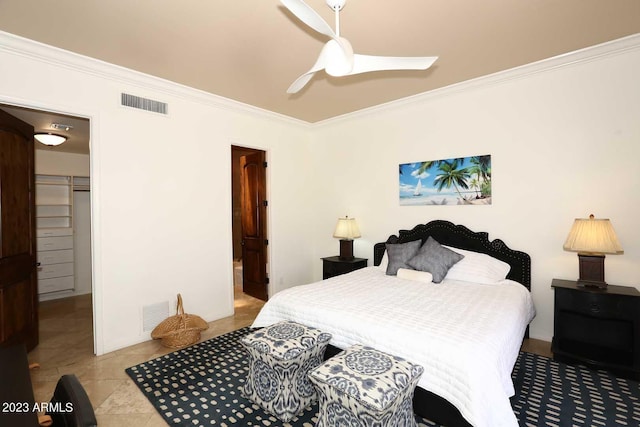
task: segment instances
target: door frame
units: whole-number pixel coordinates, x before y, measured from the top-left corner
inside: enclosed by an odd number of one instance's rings
[[[99,113],[90,109],[78,110],[70,109],[69,106],[64,106],[48,103],[39,102],[31,100],[0,95],[0,103],[20,107],[60,114],[70,115],[89,120],[89,130],[90,136],[89,141],[90,185],[91,251],[92,301],[93,331],[93,351],[95,355],[104,355],[103,326],[103,298],[102,267],[100,260],[102,255],[101,249],[100,200],[100,166],[99,157],[100,150],[99,131]]]
[[[267,298],[271,298],[273,284],[271,270],[273,264],[272,235],[272,214],[270,209],[272,205],[270,188],[272,164],[272,158],[270,150],[263,147],[256,146],[236,141],[231,141],[229,148],[229,167],[230,183],[229,187],[230,201],[230,207],[229,228],[231,231],[229,258],[228,264],[231,268],[231,278],[230,282],[231,294],[231,302],[235,313],[234,301],[233,262],[234,239],[232,230],[233,224],[233,206],[234,202],[232,165],[233,157],[232,155],[234,147],[250,150],[262,151],[265,155],[265,160],[268,164],[265,173],[265,198],[268,202],[266,209],[266,235],[269,243],[266,250],[266,272],[269,282],[267,285]]]

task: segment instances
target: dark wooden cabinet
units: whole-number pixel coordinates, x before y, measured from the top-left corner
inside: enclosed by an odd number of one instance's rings
[[[554,335],[552,345],[554,359],[568,363],[579,362],[596,369],[607,369],[619,375],[640,380],[640,292],[632,287],[610,285],[605,289],[579,287],[575,281],[553,279],[552,284],[555,293],[554,316]]]
[[[24,343],[28,352],[38,345],[38,296],[37,291],[35,211],[34,170],[34,144],[33,139],[34,127],[0,110],[0,345]]]
[[[323,262],[323,280],[339,275],[351,272],[361,268],[367,267],[368,259],[360,258],[355,258],[352,260],[343,260],[338,257],[340,256],[334,256],[322,258]]]

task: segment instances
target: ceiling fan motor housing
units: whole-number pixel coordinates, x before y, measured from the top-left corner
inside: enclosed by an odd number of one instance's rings
[[[326,51],[326,61],[325,70],[327,74],[336,77],[344,76],[348,74],[352,71],[354,54],[350,43],[345,38],[340,38],[342,45],[339,45],[337,41],[333,39],[327,42],[324,48]]]
[[[337,11],[341,10],[344,6],[346,2],[346,0],[326,0],[327,5],[332,9],[332,10]]]

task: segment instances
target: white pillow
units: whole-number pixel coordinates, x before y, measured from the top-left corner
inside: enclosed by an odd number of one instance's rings
[[[399,268],[397,272],[397,277],[399,278],[429,283],[433,282],[433,277],[430,272],[414,270],[402,268]]]
[[[389,260],[387,251],[385,249],[385,251],[381,260],[381,263],[379,264],[379,268],[384,271],[386,272]]]
[[[453,247],[444,246],[460,254],[465,255],[463,259],[451,267],[446,274],[445,279],[456,280],[485,284],[492,284],[504,280],[509,272],[511,268],[509,264],[485,254],[477,252],[465,250]]]

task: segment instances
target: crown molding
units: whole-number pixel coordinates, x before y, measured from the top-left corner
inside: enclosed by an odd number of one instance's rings
[[[61,67],[143,89],[165,94],[209,106],[228,110],[239,113],[248,114],[265,119],[276,120],[287,124],[309,128],[308,122],[277,113],[207,92],[164,79],[59,48],[9,33],[0,31],[0,51],[34,60],[43,63]]]
[[[316,128],[341,122],[374,115],[408,106],[426,102],[439,97],[447,96],[457,93],[501,84],[512,80],[516,80],[566,67],[600,60],[608,57],[620,55],[633,51],[640,50],[640,32],[636,34],[545,59],[513,68],[483,76],[440,88],[392,101],[313,123],[311,128]]]
[[[210,106],[267,119],[274,120],[306,129],[313,129],[349,120],[369,116],[428,101],[432,99],[478,88],[492,86],[561,68],[598,60],[640,49],[640,33],[592,46],[506,70],[392,101],[313,123],[308,122],[237,101],[167,80],[82,55],[5,32],[0,31],[0,51],[88,74],[148,90],[161,93]]]

